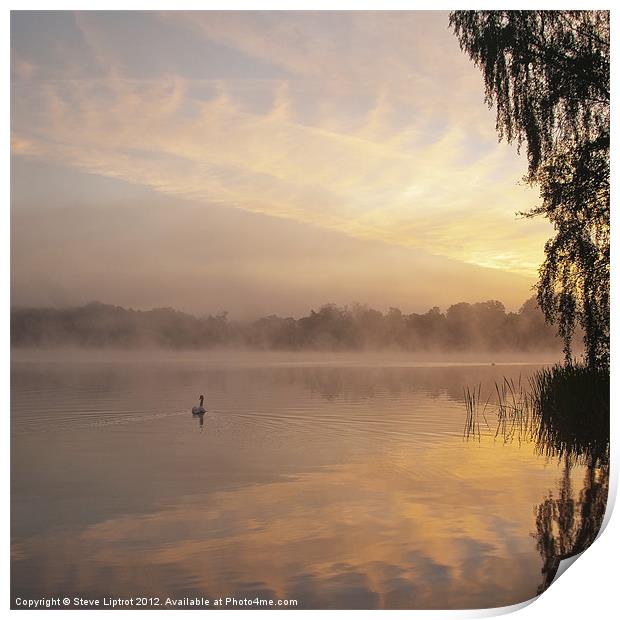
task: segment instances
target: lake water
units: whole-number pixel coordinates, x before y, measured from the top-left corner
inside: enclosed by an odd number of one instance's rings
[[[577,495],[584,480],[585,469],[536,455],[533,444],[495,440],[491,435],[465,442],[463,388],[482,382],[482,393],[504,376],[525,378],[539,365],[421,364],[402,356],[211,354],[156,353],[152,354],[15,352],[12,363],[12,597],[70,596],[96,597],[174,597],[296,599],[298,608],[478,608],[514,604],[534,597],[542,578],[543,559],[537,547],[535,510],[549,495],[556,496],[569,475]],[[200,393],[206,394],[207,413],[202,420],[189,414]]]

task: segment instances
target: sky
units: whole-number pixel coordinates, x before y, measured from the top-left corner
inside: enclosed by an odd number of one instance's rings
[[[494,112],[484,103],[482,75],[460,49],[449,25],[446,11],[381,12],[55,12],[12,12],[11,23],[11,288],[12,306],[66,306],[98,301],[136,308],[171,306],[200,315],[224,311],[242,319],[271,313],[299,316],[325,303],[366,303],[383,311],[392,306],[416,313],[462,301],[500,300],[515,311],[530,295],[551,229],[547,221],[516,216],[538,204],[537,190],[524,184],[525,155],[496,137]]]

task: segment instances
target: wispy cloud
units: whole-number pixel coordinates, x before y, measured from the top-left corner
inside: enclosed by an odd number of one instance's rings
[[[171,73],[156,79],[123,77],[123,69],[107,49],[105,37],[91,20],[77,17],[80,30],[98,63],[109,70],[106,78],[32,82],[19,74],[13,85],[13,98],[31,100],[31,107],[13,114],[13,154],[38,158],[141,184],[171,195],[291,219],[365,238],[420,248],[469,263],[532,275],[540,259],[547,227],[531,220],[514,223],[514,212],[528,209],[537,199],[532,189],[515,185],[525,166],[511,147],[496,144],[492,115],[481,102],[480,84],[475,73],[458,73],[467,62],[444,48],[445,32],[426,32],[442,16],[335,14],[332,19],[320,14],[208,13],[164,16],[200,33],[203,37],[285,70],[286,77],[262,81],[259,88],[238,88],[238,79],[190,79]],[[267,104],[259,105],[258,91]]]

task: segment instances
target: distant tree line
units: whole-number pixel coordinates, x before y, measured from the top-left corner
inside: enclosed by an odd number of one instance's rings
[[[188,348],[242,347],[254,349],[293,350],[332,350],[397,349],[409,351],[522,351],[561,350],[562,343],[545,319],[534,298],[525,302],[518,312],[508,312],[500,301],[488,301],[472,304],[463,302],[452,305],[443,313],[436,306],[422,314],[405,314],[395,307],[384,313],[361,304],[342,307],[329,303],[299,319],[271,315],[252,321],[233,321],[224,313],[200,318],[169,308],[140,311],[94,302],[81,307],[65,308],[14,308],[11,313],[11,344],[16,347],[50,347],[59,346],[136,348],[146,346],[183,349]]]

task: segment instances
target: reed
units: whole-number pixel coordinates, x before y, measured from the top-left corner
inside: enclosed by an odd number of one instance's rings
[[[481,438],[481,430],[480,417],[484,420],[487,428],[490,432],[491,428],[485,414],[489,401],[489,397],[482,406],[481,393],[481,383],[475,388],[471,389],[467,386],[464,391],[464,398],[467,412],[466,423],[464,430],[464,438],[477,437],[480,442]]]
[[[609,446],[609,372],[591,368],[584,365],[573,363],[545,368],[535,372],[525,384],[520,377],[516,380],[506,378],[494,383],[494,388],[488,398],[483,402],[481,383],[473,390],[467,387],[464,391],[466,410],[466,421],[463,435],[466,440],[476,436],[481,441],[481,419],[485,424],[487,429],[492,432],[488,419],[495,420],[494,438],[509,442],[533,441],[539,453],[549,456],[565,456],[572,459],[604,458]]]
[[[553,454],[582,453],[601,457],[608,448],[610,416],[610,378],[608,370],[592,368],[581,364],[572,363],[543,369],[535,373],[530,379],[531,404],[533,416],[539,421],[537,443],[545,452]]]

